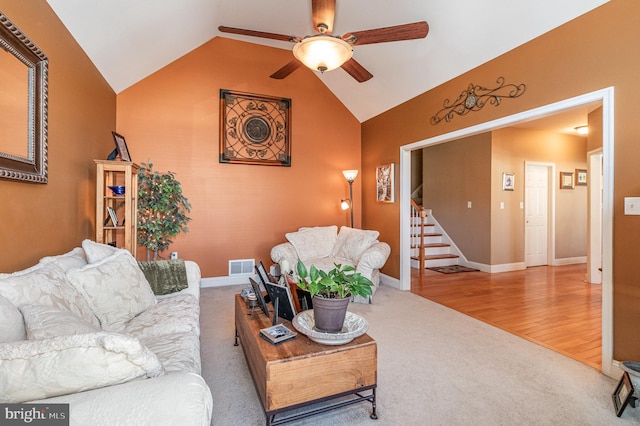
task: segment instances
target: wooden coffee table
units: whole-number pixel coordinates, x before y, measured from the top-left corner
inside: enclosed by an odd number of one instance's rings
[[[371,418],[376,420],[377,354],[377,344],[371,337],[365,334],[344,345],[335,346],[323,345],[314,342],[301,333],[293,339],[274,345],[259,336],[260,329],[271,326],[271,320],[258,308],[252,310],[248,308],[240,295],[235,296],[235,310],[236,346],[239,338],[250,371],[265,413],[267,426],[280,424],[334,409],[366,401],[372,404]],[[290,321],[278,321],[295,331]],[[276,419],[276,416],[292,410],[298,411]],[[321,402],[328,402],[311,408],[308,406]]]

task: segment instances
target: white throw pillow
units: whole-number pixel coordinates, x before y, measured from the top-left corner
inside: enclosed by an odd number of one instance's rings
[[[58,307],[78,315],[98,327],[99,323],[83,296],[69,283],[62,268],[55,262],[46,262],[37,264],[30,268],[9,274],[0,275],[0,295],[6,298],[17,307],[27,304],[38,304]]]
[[[82,247],[85,253],[88,263],[93,263],[97,262],[114,254],[120,251],[126,250],[95,242],[88,239],[82,240]]]
[[[149,284],[133,256],[127,250],[119,250],[110,256],[95,263],[91,263],[81,269],[68,271],[67,277],[72,285],[84,296],[93,312],[99,320],[101,328],[108,331],[120,331],[130,319],[154,305],[157,302]]]
[[[39,262],[39,264],[45,264],[49,263],[54,262],[66,272],[68,270],[80,268],[84,266],[88,263],[86,257],[85,252],[82,247],[78,247],[66,253],[59,255],[43,257]]]
[[[24,319],[24,326],[26,330],[26,335],[29,340],[41,340],[66,335],[90,333],[100,331],[96,327],[70,312],[59,308],[43,305],[22,305],[20,310]]]
[[[310,258],[327,257],[331,254],[337,239],[337,226],[333,226],[302,228],[297,232],[289,233],[285,234],[286,239],[293,245],[298,255],[299,259],[303,261]],[[296,265],[291,266],[295,268]]]
[[[126,382],[134,379],[159,376],[164,370],[156,355],[135,338],[113,333],[98,332],[86,334],[63,336],[51,339],[16,342],[0,345],[0,403],[16,403],[79,392]]]
[[[357,229],[344,226],[342,226],[338,235],[337,241],[331,256],[349,260],[357,265],[358,262],[363,253],[376,242],[379,235],[379,231]]]
[[[26,337],[25,328],[22,315],[16,306],[4,297],[0,296],[0,343],[24,340]]]

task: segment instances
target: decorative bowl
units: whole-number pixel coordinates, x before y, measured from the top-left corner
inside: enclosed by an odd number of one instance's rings
[[[108,188],[112,191],[114,195],[123,195],[125,192],[125,186],[108,186]]]
[[[301,333],[306,335],[310,339],[318,343],[326,345],[340,345],[348,343],[366,332],[368,328],[368,323],[365,319],[354,313],[347,311],[342,332],[330,333],[320,331],[314,328],[314,319],[313,310],[306,310],[296,315],[292,322],[293,326]]]

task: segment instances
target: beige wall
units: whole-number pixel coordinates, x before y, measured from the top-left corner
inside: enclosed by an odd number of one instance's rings
[[[311,71],[303,67],[284,80],[270,79],[269,75],[291,59],[292,52],[223,38],[215,38],[119,94],[117,98],[117,130],[125,137],[134,162],[145,162],[150,158],[156,170],[174,172],[192,206],[188,233],[179,235],[169,250],[179,252],[180,257],[198,261],[204,277],[227,276],[229,259],[260,259],[267,267],[271,264],[270,251],[275,244],[285,241],[285,234],[303,226],[348,225],[349,216],[339,208],[340,200],[349,196],[348,185],[342,174],[342,169],[360,169],[360,123]],[[227,164],[219,163],[219,92],[221,88],[264,95],[292,98],[291,167]],[[354,182],[355,222],[359,227],[361,214],[360,177]]]
[[[582,137],[544,131],[510,128],[492,131],[492,145],[493,149],[492,164],[492,248],[491,252],[492,264],[504,264],[524,262],[524,209],[520,209],[520,203],[525,201],[524,181],[526,161],[555,164],[555,186],[549,181],[549,189],[555,198],[555,259],[565,259],[586,256],[587,239],[587,187],[577,185],[573,190],[559,189],[559,175],[561,171],[574,173],[577,168],[586,169],[586,138]],[[515,172],[515,191],[502,191],[502,172]],[[500,202],[504,202],[505,208],[500,210]]]
[[[44,0],[31,0],[27,2],[0,0],[0,8],[49,58],[48,137],[48,184],[33,184],[0,179],[0,194],[3,200],[0,204],[0,241],[3,245],[0,261],[0,272],[11,272],[32,265],[42,256],[65,252],[79,245],[84,238],[94,238],[95,204],[95,169],[94,158],[104,158],[114,148],[110,132],[115,128],[116,97],[114,93]]]
[[[445,229],[469,261],[490,265],[500,265],[524,262],[524,210],[519,207],[524,200],[525,161],[554,164],[557,171],[573,171],[577,168],[586,169],[586,138],[543,131],[514,128],[505,128],[422,149],[424,161],[424,206],[432,211],[434,216]],[[586,240],[587,194],[586,187],[577,187],[573,190],[560,190],[550,186],[555,198],[556,216],[556,259],[586,257]],[[502,191],[502,174],[515,173],[515,191]],[[471,210],[466,206],[469,201],[473,204]],[[499,207],[504,202],[504,209]]]
[[[637,164],[640,152],[637,136],[640,132],[640,123],[637,119],[637,95],[640,91],[640,82],[635,71],[640,64],[640,56],[633,54],[637,49],[636,42],[640,37],[640,3],[626,0],[612,0],[604,5],[540,37],[400,105],[364,123],[362,128],[363,170],[373,170],[378,162],[399,162],[399,147],[411,143],[531,109],[608,87],[615,87],[615,105],[614,212],[613,223],[614,359],[640,359],[640,341],[637,337],[637,325],[640,321],[640,285],[636,266],[638,254],[637,236],[640,232],[640,222],[637,216],[624,216],[623,211],[624,196],[638,196],[640,192],[640,169]],[[429,124],[429,118],[441,108],[444,99],[453,99],[471,83],[489,86],[501,75],[510,83],[524,83],[527,87],[525,94],[517,99],[504,99],[498,107],[488,105],[483,110],[434,125]],[[364,211],[363,223],[368,227],[382,230],[381,238],[392,245],[392,258],[382,271],[394,277],[399,277],[399,203],[381,206],[363,195]],[[363,182],[363,194],[367,194],[372,184],[367,178]]]
[[[424,161],[423,169],[424,181],[423,206],[431,210],[434,217],[460,249],[468,260],[490,265],[491,219],[491,133],[485,133],[443,144],[428,147],[422,150]],[[466,208],[469,200],[472,204],[472,209]]]

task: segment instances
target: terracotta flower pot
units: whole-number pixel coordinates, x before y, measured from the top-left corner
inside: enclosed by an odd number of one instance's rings
[[[313,308],[315,328],[320,331],[334,333],[340,332],[343,327],[347,309],[350,299],[351,298],[335,299],[328,299],[315,296],[313,299]]]

